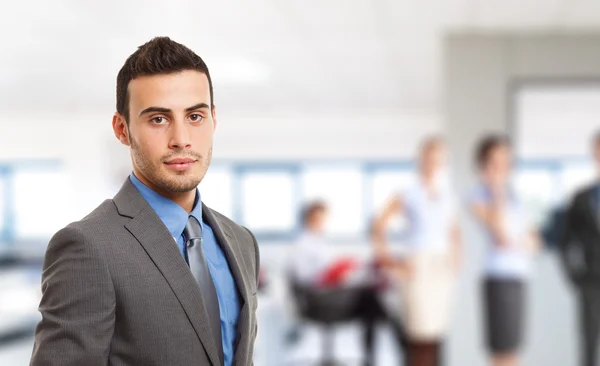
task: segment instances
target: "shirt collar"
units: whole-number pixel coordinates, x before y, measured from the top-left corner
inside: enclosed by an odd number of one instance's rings
[[[159,194],[147,186],[137,178],[133,172],[130,175],[130,180],[132,183],[156,213],[174,238],[177,239],[181,236],[186,225],[189,216],[194,216],[201,224],[202,220],[202,207],[200,194],[197,188],[194,205],[191,213],[189,214],[180,206],[173,201]]]

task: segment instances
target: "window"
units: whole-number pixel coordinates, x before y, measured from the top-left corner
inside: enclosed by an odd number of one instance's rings
[[[517,151],[520,158],[560,158],[578,156],[588,156],[591,138],[597,130],[600,117],[600,84],[554,83],[527,84],[517,90],[515,97],[516,107],[516,123]]]
[[[363,173],[359,165],[347,164],[316,164],[304,168],[300,178],[302,190],[301,195],[302,203],[318,199],[322,200],[328,205],[329,211],[328,221],[326,225],[328,235],[342,237],[356,236],[364,233],[366,228],[364,205]]]
[[[296,214],[297,210],[296,197],[296,184],[293,172],[285,169],[251,169],[243,170],[240,176],[240,199],[241,223],[257,233],[255,235],[283,235],[291,233],[296,226]]]
[[[415,178],[415,174],[413,167],[405,166],[406,167],[388,168],[374,168],[372,172],[367,178],[369,187],[368,192],[371,200],[369,218],[371,219],[380,212],[389,201],[400,194],[414,182]],[[390,223],[390,233],[397,234],[406,228],[407,223],[400,215],[396,215]]]
[[[593,179],[595,171],[590,160],[590,142],[597,130],[600,117],[600,82],[550,82],[525,83],[514,93],[515,109],[516,152],[520,161],[525,162],[540,161],[548,166],[544,168],[540,166],[520,169],[515,181],[518,190],[523,195],[534,222],[539,223],[555,205],[565,203],[576,190]]]
[[[514,185],[517,194],[525,206],[527,212],[527,216],[531,223],[535,225],[540,224],[545,220],[545,215],[555,204],[559,196],[557,188],[557,170],[550,168],[529,168],[525,167],[518,170],[515,176]]]
[[[230,218],[234,218],[233,201],[233,175],[231,167],[219,166],[211,166],[200,184],[199,188],[203,202],[208,206],[213,209]]]
[[[73,220],[70,183],[69,176],[64,170],[51,167],[42,167],[16,169],[12,175],[13,199],[15,221],[14,234],[16,240],[47,239],[57,231]]]
[[[7,229],[6,221],[7,217],[8,202],[6,202],[7,176],[3,171],[0,166],[0,243],[2,243],[7,235],[6,231]]]
[[[579,162],[569,162],[565,163],[561,171],[559,181],[560,179],[560,187],[563,198],[567,199],[573,195],[575,191],[592,182],[595,176],[595,169],[591,161],[581,161]]]

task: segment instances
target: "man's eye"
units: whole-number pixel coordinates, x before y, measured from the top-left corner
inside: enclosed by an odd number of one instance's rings
[[[164,117],[158,116],[160,117],[155,117],[151,119],[151,122],[155,124],[163,124],[167,121],[166,120]]]
[[[191,114],[189,117],[190,121],[193,122],[198,122],[202,121],[203,117],[202,115],[198,114]]]

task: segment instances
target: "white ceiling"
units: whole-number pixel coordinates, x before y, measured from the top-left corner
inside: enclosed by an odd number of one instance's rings
[[[2,1],[0,29],[2,50],[0,54],[0,106],[3,110],[24,111],[80,112],[113,110],[116,73],[126,58],[139,45],[155,36],[166,35],[190,47],[206,60],[213,74],[216,103],[222,108],[239,112],[269,109],[280,110],[297,110],[307,114],[316,109],[362,108],[423,110],[434,113],[438,108],[442,37],[447,30],[484,31],[522,30],[557,31],[600,26],[600,0],[590,0],[299,0],[209,1],[155,0],[131,1],[109,0],[95,2],[77,0],[29,1]]]

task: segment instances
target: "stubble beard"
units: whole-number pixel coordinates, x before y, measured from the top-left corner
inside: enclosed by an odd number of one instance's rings
[[[158,189],[165,192],[180,193],[188,192],[195,189],[200,183],[206,174],[212,158],[212,153],[213,147],[211,145],[205,157],[198,153],[181,150],[174,151],[162,157],[158,162],[154,163],[141,151],[139,146],[133,138],[130,138],[131,151],[134,164],[141,174],[148,180]],[[200,169],[195,169],[192,171],[167,171],[163,163],[176,157],[179,158],[191,158],[197,160],[196,164],[200,164]]]

